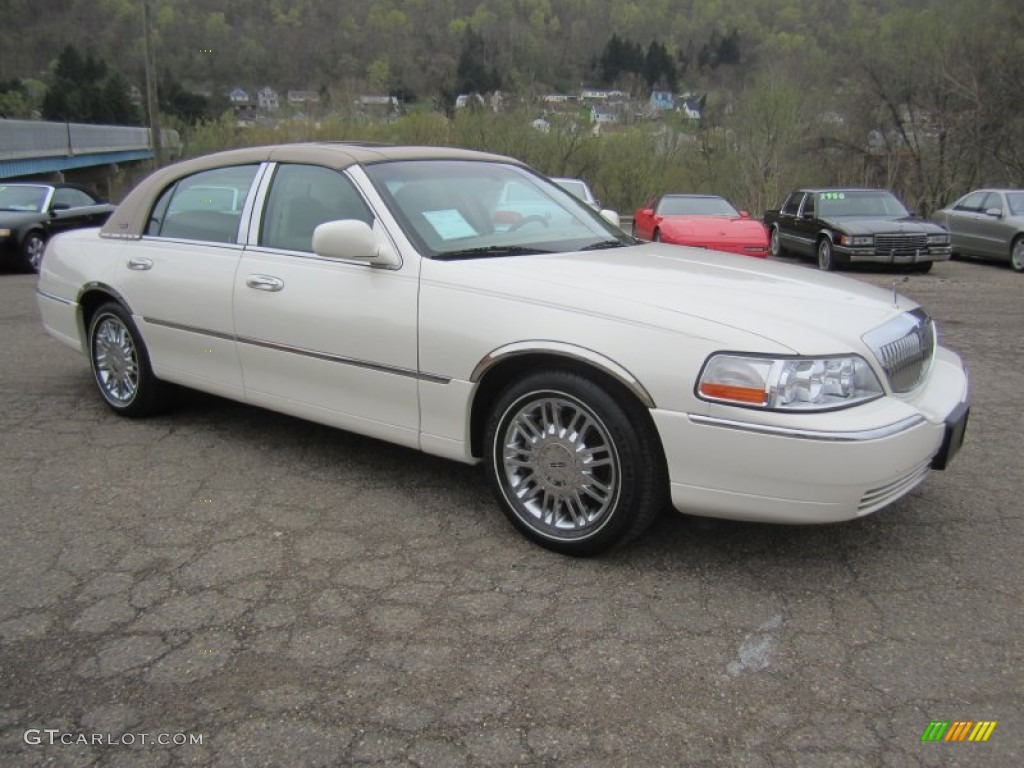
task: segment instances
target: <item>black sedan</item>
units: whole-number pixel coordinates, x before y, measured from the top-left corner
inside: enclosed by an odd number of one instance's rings
[[[4,263],[28,272],[38,272],[46,242],[53,234],[69,229],[98,226],[106,222],[115,207],[100,200],[86,190],[73,185],[23,182],[0,182],[0,258]]]

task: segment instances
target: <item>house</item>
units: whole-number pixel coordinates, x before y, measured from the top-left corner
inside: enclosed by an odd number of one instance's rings
[[[590,110],[590,114],[591,122],[596,125],[614,124],[619,122],[619,116],[616,112],[605,109],[601,109],[593,105]]]
[[[307,90],[289,90],[287,93],[287,99],[288,103],[294,105],[310,103],[319,103],[320,97],[317,91]]]
[[[702,109],[700,104],[696,99],[690,98],[685,98],[682,102],[679,108],[682,113],[688,118],[692,120],[700,120],[702,117]]]
[[[485,102],[482,96],[478,93],[473,93],[471,94],[461,94],[457,96],[455,103],[456,110],[470,106],[484,106]]]
[[[664,111],[673,110],[676,108],[675,96],[672,92],[663,90],[653,90],[649,100],[649,107],[654,110]]]
[[[390,118],[398,116],[401,111],[401,104],[397,97],[389,95],[360,95],[355,102],[356,108],[361,115],[370,118]]]
[[[237,108],[249,106],[251,105],[251,98],[247,91],[239,87],[236,87],[228,93],[228,98],[230,103]]]
[[[265,86],[256,93],[259,108],[269,111],[273,111],[279,109],[279,97],[277,92],[269,86]]]

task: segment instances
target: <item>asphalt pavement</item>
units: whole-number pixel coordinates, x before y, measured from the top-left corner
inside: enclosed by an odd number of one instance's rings
[[[903,501],[865,520],[825,527],[788,527],[707,521],[666,512],[640,541],[602,558],[577,561],[531,545],[512,530],[489,495],[481,470],[208,396],[188,393],[174,413],[142,421],[120,420],[100,402],[85,359],[46,336],[39,324],[32,276],[0,274],[0,765],[9,766],[752,766],[1021,766],[1024,741],[1022,611],[1024,376],[1024,278],[999,265],[949,262],[922,276],[859,272],[855,278],[898,287],[937,317],[943,343],[962,354],[972,374],[974,403],[965,446],[948,471],[934,473]],[[934,721],[997,722],[985,741],[921,741]]]

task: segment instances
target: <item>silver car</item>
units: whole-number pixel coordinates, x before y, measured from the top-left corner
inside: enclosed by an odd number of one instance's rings
[[[1009,260],[1011,267],[1018,272],[1024,272],[1024,190],[1012,189],[983,189],[970,192],[950,206],[937,212],[933,218],[949,230],[954,254],[997,260]]]

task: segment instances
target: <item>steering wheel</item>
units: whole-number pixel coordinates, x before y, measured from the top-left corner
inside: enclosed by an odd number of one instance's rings
[[[542,215],[536,214],[525,216],[519,219],[508,228],[507,232],[513,232],[530,223],[538,223],[543,224],[544,227],[549,227],[549,220]]]

